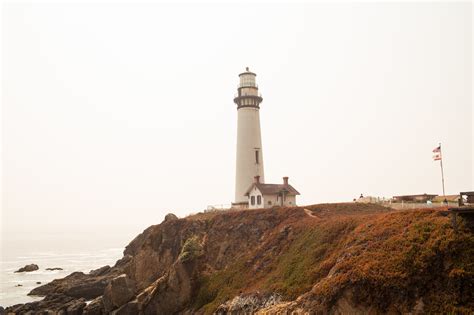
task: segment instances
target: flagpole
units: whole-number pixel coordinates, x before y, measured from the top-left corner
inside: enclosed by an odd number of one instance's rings
[[[444,179],[443,162],[443,156],[441,148],[441,143],[439,144],[440,152],[440,166],[441,168],[442,182],[443,195],[445,198],[445,190]]]

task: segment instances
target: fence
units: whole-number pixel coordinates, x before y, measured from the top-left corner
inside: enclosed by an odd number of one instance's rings
[[[400,203],[384,203],[382,204],[383,206],[398,210],[407,209],[428,208],[448,207],[454,207],[459,206],[457,202],[439,203],[414,203],[402,202]]]
[[[206,210],[203,211],[206,212],[210,212],[224,210],[228,210],[232,208],[232,205],[230,204],[219,204],[217,205],[208,205]]]

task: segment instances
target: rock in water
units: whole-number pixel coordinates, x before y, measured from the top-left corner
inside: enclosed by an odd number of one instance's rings
[[[44,270],[53,271],[58,270],[62,270],[64,269],[59,267],[56,267],[52,268],[47,268]]]
[[[84,298],[87,300],[93,299],[103,294],[103,292],[109,281],[115,277],[123,273],[121,270],[110,270],[110,272],[102,275],[96,276],[89,274],[85,274],[81,272],[75,272],[61,279],[56,279],[51,282],[33,289],[28,295],[46,296],[53,293],[63,293],[66,295],[77,298]]]
[[[82,309],[86,306],[85,299],[77,299],[61,294],[53,293],[44,299],[40,301],[36,301],[31,303],[14,305],[6,308],[5,313],[9,314],[72,314],[76,315],[82,314]]]
[[[28,272],[35,271],[39,269],[38,265],[34,264],[28,264],[30,265],[25,265],[25,266],[21,268],[16,271],[15,272],[15,273],[24,272]]]

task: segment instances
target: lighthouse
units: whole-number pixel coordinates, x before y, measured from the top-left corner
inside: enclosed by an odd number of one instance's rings
[[[245,72],[239,74],[240,81],[237,90],[237,94],[233,101],[237,106],[237,139],[236,162],[235,195],[235,201],[233,205],[239,207],[247,207],[249,202],[246,194],[248,189],[253,183],[256,176],[258,176],[260,182],[264,184],[264,174],[263,153],[261,135],[259,111],[262,98],[259,94],[258,87],[256,83],[256,74],[250,71],[247,67]]]
[[[232,208],[248,208],[252,209],[278,207],[291,207],[296,205],[296,196],[301,194],[289,183],[287,176],[283,177],[283,183],[279,184],[269,184],[264,182],[264,175],[263,154],[259,113],[260,105],[263,99],[258,92],[258,87],[256,83],[256,74],[250,71],[247,67],[245,72],[239,74],[240,80],[234,102],[237,106],[237,139],[236,162],[235,193],[235,200],[232,204]]]

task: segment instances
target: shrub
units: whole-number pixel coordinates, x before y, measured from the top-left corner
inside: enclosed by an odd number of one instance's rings
[[[180,262],[184,263],[185,262],[191,261],[203,255],[203,249],[196,235],[192,237],[187,239],[183,246],[180,254],[178,258]]]

